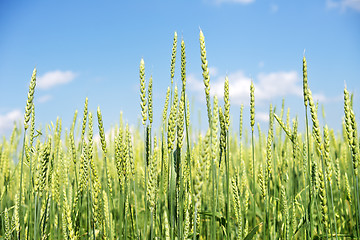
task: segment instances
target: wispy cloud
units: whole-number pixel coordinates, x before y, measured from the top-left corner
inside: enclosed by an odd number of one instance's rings
[[[258,66],[259,68],[263,68],[265,64],[264,61],[260,61],[258,64]]]
[[[271,4],[270,7],[270,11],[271,13],[275,13],[278,12],[279,8],[278,5],[274,4]]]
[[[248,105],[250,100],[250,86],[252,79],[255,87],[255,98],[257,103],[270,102],[279,98],[284,98],[289,96],[293,96],[301,98],[303,97],[303,93],[302,80],[299,74],[295,71],[282,71],[266,73],[259,73],[254,79],[246,75],[240,70],[235,72],[234,72],[227,75],[229,80],[229,91],[231,103],[237,105],[243,104]],[[201,101],[204,101],[204,85],[202,79],[192,74],[188,74],[188,90],[199,93],[197,98]],[[216,95],[219,99],[223,98],[225,75],[219,76],[210,78],[210,93],[212,96]],[[342,96],[334,96],[330,97],[318,92],[314,92],[312,95],[315,102],[328,103],[341,101]],[[259,120],[266,121],[268,113],[259,116]]]
[[[244,4],[249,4],[255,2],[255,0],[214,0],[215,3],[219,4],[228,3],[242,4],[246,5]]]
[[[40,103],[44,103],[49,101],[54,97],[51,95],[42,95],[44,96],[40,96],[38,99],[39,104]]]
[[[269,122],[269,113],[267,112],[260,112],[262,111],[258,112],[260,111],[256,112],[255,117],[257,122]]]
[[[23,116],[22,112],[18,109],[15,109],[3,115],[0,115],[0,134],[4,134],[11,130],[13,127],[15,122],[19,121],[21,120]]]
[[[287,95],[291,95],[302,96],[302,88],[301,84],[300,79],[296,71],[290,71],[288,72],[282,71],[278,72],[268,73],[260,73],[257,78],[258,78],[258,83],[255,83],[257,93],[257,97],[263,100],[269,100],[276,97],[283,97]]]
[[[118,126],[116,127],[111,127],[110,129],[106,130],[105,131],[105,138],[106,140],[110,140],[114,141],[114,140],[117,135],[118,134],[116,130],[118,127]],[[98,144],[101,144],[101,141],[99,133],[95,133],[94,136],[94,142]],[[130,133],[134,133],[136,131],[137,127],[129,124],[129,129]]]
[[[215,77],[218,75],[218,69],[215,67],[209,67],[209,72],[210,76]]]
[[[326,6],[329,8],[339,8],[343,11],[344,11],[349,8],[353,9],[360,12],[360,0],[327,0],[326,2]]]
[[[329,97],[322,93],[314,93],[316,94],[312,94],[313,98],[314,101],[324,103],[329,103],[342,101],[343,97],[343,95],[341,95],[341,94],[337,96]]]
[[[278,71],[280,72],[264,73],[259,73],[254,80],[255,90],[255,94],[257,101],[261,102],[271,100],[280,97],[284,97],[289,95],[302,96],[302,87],[299,75],[296,71]],[[228,74],[229,82],[229,92],[231,100],[234,104],[248,103],[250,92],[249,88],[252,78],[245,75],[243,71],[239,71]],[[212,79],[211,82],[211,95],[216,95],[221,99],[223,96],[223,91],[225,76],[220,76]],[[188,82],[189,80],[189,89],[196,91],[204,91],[203,82],[194,75],[189,75]]]
[[[55,87],[55,86],[65,84],[70,82],[73,81],[77,74],[71,71],[65,71],[55,70],[57,71],[52,71],[48,72],[43,75],[38,77],[37,80],[37,84],[38,88],[43,89],[49,89]]]

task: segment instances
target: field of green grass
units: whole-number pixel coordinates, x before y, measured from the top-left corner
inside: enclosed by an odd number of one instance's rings
[[[283,106],[269,106],[269,128],[263,133],[255,121],[256,109],[256,89],[250,84],[250,119],[243,119],[243,106],[237,110],[240,115],[240,132],[231,132],[230,115],[229,81],[225,78],[223,107],[210,93],[211,88],[204,36],[200,30],[200,47],[206,103],[208,126],[205,134],[200,135],[193,125],[186,90],[186,68],[185,43],[181,40],[181,90],[174,86],[173,80],[177,50],[177,36],[175,32],[171,60],[169,86],[164,104],[160,129],[153,129],[152,79],[145,80],[145,62],[141,59],[139,72],[140,90],[139,107],[142,123],[140,128],[130,130],[129,124],[122,121],[105,136],[100,106],[95,112],[89,109],[87,97],[82,111],[75,111],[72,126],[62,126],[61,116],[53,123],[46,125],[41,131],[35,130],[36,112],[33,100],[36,88],[36,68],[32,75],[26,105],[23,124],[16,124],[9,139],[4,137],[0,141],[0,239],[247,239],[360,239],[360,210],[358,174],[359,154],[359,139],[351,94],[344,88],[344,110],[342,134],[336,134],[334,130],[319,124],[317,105],[313,100],[307,78],[307,68],[305,55],[303,59],[303,81],[304,109],[295,109],[305,113],[305,119],[290,119]],[[306,132],[298,132],[299,122],[305,125]],[[243,131],[243,123],[251,126],[251,132]],[[98,128],[100,140],[94,137],[94,133]]]

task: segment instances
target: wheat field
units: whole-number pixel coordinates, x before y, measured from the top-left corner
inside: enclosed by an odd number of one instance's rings
[[[142,124],[141,128],[130,128],[131,123],[127,123],[120,119],[120,124],[112,129],[109,135],[105,134],[100,106],[95,112],[87,107],[90,99],[86,98],[82,112],[75,111],[72,126],[63,126],[60,116],[54,123],[48,124],[41,130],[36,130],[34,97],[36,88],[36,68],[32,75],[22,124],[16,124],[9,139],[3,137],[0,142],[0,239],[247,239],[360,239],[360,216],[358,170],[359,158],[359,139],[351,92],[344,88],[344,114],[341,134],[319,123],[317,106],[314,102],[307,78],[307,65],[305,55],[303,59],[303,81],[304,109],[295,109],[299,113],[304,111],[306,119],[290,118],[283,106],[269,106],[269,124],[267,132],[262,132],[255,121],[256,109],[256,90],[252,82],[250,86],[250,119],[243,119],[243,106],[235,110],[240,114],[240,132],[231,132],[230,110],[229,79],[225,78],[223,107],[215,96],[210,95],[211,85],[204,36],[200,29],[200,54],[207,114],[207,124],[204,134],[197,132],[190,116],[190,105],[186,91],[186,68],[185,41],[180,41],[181,91],[174,85],[175,67],[178,44],[175,32],[171,58],[169,86],[165,97],[160,129],[153,129],[152,77],[145,79],[145,62],[141,58],[139,70],[139,114]],[[306,126],[304,132],[298,132],[299,121]],[[251,127],[250,133],[244,129],[243,124]],[[94,135],[94,130],[99,132],[99,141]]]

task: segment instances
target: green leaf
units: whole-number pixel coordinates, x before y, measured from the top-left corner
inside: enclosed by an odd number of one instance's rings
[[[243,239],[245,240],[251,240],[255,235],[260,227],[263,223],[262,222],[260,223],[252,229],[248,235]]]
[[[295,231],[293,235],[294,237],[298,231],[304,226],[305,226],[305,221],[306,223],[305,217],[305,216],[301,218],[296,230]]]
[[[226,220],[218,211],[215,215],[216,220],[218,221],[221,226],[225,226],[226,224]],[[211,217],[213,216],[212,212],[199,212],[199,214],[206,216]]]

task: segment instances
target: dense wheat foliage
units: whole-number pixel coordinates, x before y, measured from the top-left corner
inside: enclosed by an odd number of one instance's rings
[[[186,64],[185,43],[182,39],[180,49],[181,89],[173,85],[177,52],[177,36],[175,32],[172,51],[169,83],[159,129],[153,129],[152,76],[147,79],[145,61],[141,58],[139,71],[140,89],[140,105],[138,111],[144,126],[135,130],[128,127],[133,124],[122,121],[105,136],[101,110],[88,109],[88,101],[87,97],[79,120],[77,110],[71,126],[63,126],[60,118],[40,131],[36,130],[34,97],[36,85],[36,68],[32,74],[24,118],[24,125],[16,124],[10,138],[0,139],[0,239],[329,239],[360,238],[360,216],[358,170],[359,158],[359,139],[351,94],[344,88],[344,118],[341,135],[328,127],[319,125],[317,105],[313,100],[308,81],[306,58],[303,58],[303,75],[305,119],[290,119],[283,106],[269,106],[269,125],[266,132],[256,128],[256,89],[252,82],[250,86],[250,119],[243,119],[243,107],[230,106],[229,79],[225,78],[223,105],[210,94],[211,83],[206,55],[205,38],[200,30],[201,67],[203,75],[208,125],[204,134],[199,134],[192,122],[186,88]],[[230,110],[240,113],[240,134],[234,132],[230,122]],[[307,127],[305,132],[298,131],[299,122]],[[243,124],[252,128],[248,134]],[[99,139],[93,136],[98,127]]]

